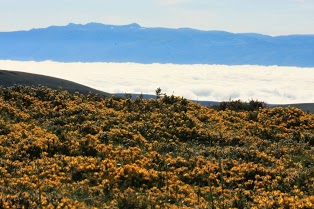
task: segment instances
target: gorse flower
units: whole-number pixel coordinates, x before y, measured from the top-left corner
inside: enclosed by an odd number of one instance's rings
[[[0,208],[232,208],[314,208],[314,115],[295,108],[272,108],[260,107],[258,102],[252,103],[253,109],[248,106],[240,106],[239,100],[222,110],[218,110],[192,103],[182,98],[166,95],[158,99],[145,100],[141,98],[134,100],[128,99],[102,98],[92,95],[70,94],[62,89],[54,90],[43,87],[15,86],[11,88],[0,88]]]

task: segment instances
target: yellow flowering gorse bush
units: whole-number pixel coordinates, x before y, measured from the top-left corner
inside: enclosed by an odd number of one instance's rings
[[[179,97],[167,96],[155,100],[100,98],[96,95],[70,94],[66,91],[49,89],[45,87],[31,87],[16,86],[9,88],[0,88],[0,208],[310,208],[314,208],[314,115],[295,108],[265,108],[243,111],[227,109],[220,111],[193,103]]]

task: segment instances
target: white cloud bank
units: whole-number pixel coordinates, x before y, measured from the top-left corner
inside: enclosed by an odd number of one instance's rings
[[[250,99],[256,99],[274,104],[301,103],[314,102],[314,68],[281,67],[275,66],[255,66],[249,65],[235,66],[213,65],[186,65],[164,64],[147,64],[125,63],[61,63],[48,61],[42,62],[31,62],[9,61],[5,60],[0,62],[0,69],[26,72],[52,76],[69,80],[95,88],[110,93],[132,93],[155,94],[155,90],[159,87],[168,95],[182,96],[186,98],[196,100],[219,101],[223,101],[231,99],[240,99],[246,101]]]

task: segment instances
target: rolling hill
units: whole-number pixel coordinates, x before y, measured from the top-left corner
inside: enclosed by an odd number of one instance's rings
[[[111,97],[112,95],[108,93],[97,90],[80,84],[66,80],[57,78],[29,73],[20,72],[12,71],[0,70],[0,86],[5,87],[10,87],[16,85],[36,86],[40,85],[45,86],[52,89],[57,89],[61,86],[63,90],[66,90],[71,93],[79,92],[85,95],[89,93],[93,93],[103,97]]]

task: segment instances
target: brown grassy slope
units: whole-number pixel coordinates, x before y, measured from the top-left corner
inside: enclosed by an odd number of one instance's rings
[[[57,89],[58,87],[62,87],[62,89],[66,90],[71,93],[73,93],[77,91],[83,94],[93,93],[106,97],[111,97],[112,95],[108,93],[97,90],[80,84],[66,80],[52,77],[48,76],[41,75],[29,73],[20,72],[12,71],[0,70],[0,86],[7,87],[9,87],[15,85],[20,85],[37,86],[39,85],[46,86],[52,89]]]

